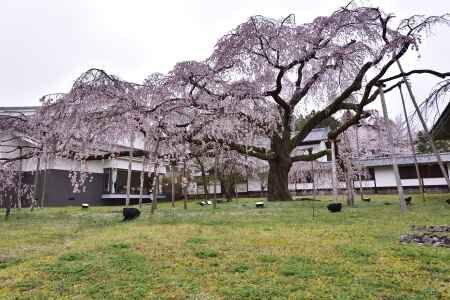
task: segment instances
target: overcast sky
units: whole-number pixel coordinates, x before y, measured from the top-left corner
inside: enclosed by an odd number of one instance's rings
[[[190,0],[180,1],[166,0],[162,1],[64,0],[0,0],[0,106],[37,105],[39,98],[45,94],[68,91],[76,77],[91,67],[101,68],[126,80],[140,82],[152,72],[168,72],[176,62],[184,60],[202,60],[209,55],[217,39],[250,16],[259,14],[275,18],[281,18],[291,13],[295,13],[297,23],[309,22],[316,16],[329,14],[348,1],[302,0],[230,0],[224,1]],[[435,35],[425,40],[418,59],[416,52],[408,56],[403,62],[405,69],[428,67],[450,72],[450,28],[441,27],[437,30]],[[394,13],[399,19],[414,14],[439,15],[450,11],[450,1],[444,0],[418,1],[371,0],[366,2],[381,7],[384,11]],[[425,97],[435,81],[425,77],[413,81],[419,99]],[[401,112],[397,96],[392,95],[389,102],[393,115]]]

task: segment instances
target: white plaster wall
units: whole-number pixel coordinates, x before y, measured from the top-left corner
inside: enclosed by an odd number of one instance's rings
[[[208,187],[209,193],[212,194],[214,193],[214,184],[210,184]],[[219,195],[221,192],[221,187],[220,183],[217,183],[216,186],[216,191]]]
[[[395,177],[392,166],[382,166],[384,167],[380,167],[374,168],[375,178],[377,187],[389,187],[396,186]]]
[[[119,158],[115,159],[109,159],[104,161],[103,167],[106,168],[112,168],[123,169],[127,170],[128,168],[128,158]],[[142,159],[135,158],[132,162],[132,170],[137,171],[141,171],[142,169]],[[165,166],[161,165],[160,165],[156,171],[160,174],[166,174],[166,170]],[[145,169],[149,169],[153,171],[153,167],[151,164],[150,166]]]
[[[199,194],[204,194],[203,186],[202,185],[198,185],[196,191]],[[208,192],[211,194],[215,193],[214,192],[214,184],[210,184],[208,187]],[[216,191],[217,193],[221,193],[221,188],[220,183],[217,183],[216,186]]]
[[[392,167],[388,166],[384,166],[375,168],[375,173],[376,183],[377,187],[396,187],[395,175]],[[446,180],[442,177],[440,178],[424,178],[424,186],[431,186],[446,185]],[[401,179],[402,186],[419,186],[418,179]]]
[[[114,159],[112,160],[98,160],[88,161],[87,164],[88,172],[95,173],[103,173],[105,168],[115,168],[127,170],[128,168],[128,159]],[[80,162],[75,160],[63,159],[58,158],[50,160],[48,164],[48,169],[65,170],[79,170]],[[23,160],[23,171],[33,171],[36,169],[37,159],[33,158],[34,159]],[[132,170],[137,171],[142,171],[142,163],[138,160],[134,160],[132,163]],[[161,174],[166,174],[165,166],[159,166],[158,171]],[[41,160],[41,168],[44,168],[44,161]],[[151,170],[153,168],[150,166]]]
[[[441,177],[443,178],[425,178],[424,180],[424,184],[427,185],[446,185],[446,181],[445,178]]]
[[[314,151],[314,152],[318,152],[324,150],[328,149],[327,148],[326,145],[324,141],[323,141],[318,145],[317,145],[315,150]],[[325,156],[327,155],[323,156],[318,159],[317,160],[321,162],[326,162],[327,160],[327,156]]]
[[[245,183],[238,183],[240,184],[236,184],[236,191],[239,193],[247,192],[247,184]]]
[[[138,133],[135,134],[135,138],[133,144],[133,148],[142,150],[144,147],[144,138],[143,134],[138,132]],[[130,137],[124,137],[120,139],[114,144],[121,146],[130,147],[131,145],[129,138]]]
[[[63,159],[53,159],[48,162],[48,169],[65,170],[79,170],[80,168],[80,162],[75,160]],[[87,164],[87,171],[91,173],[103,173],[103,165],[101,161],[88,161]],[[33,169],[37,168],[36,167],[36,159],[33,159]],[[45,161],[41,160],[41,168],[44,168]]]
[[[372,180],[362,180],[362,185],[363,189],[365,187],[369,188],[370,187],[375,187],[375,182]],[[355,180],[354,183],[355,188],[359,188],[360,187],[360,183],[359,180]]]
[[[255,178],[249,178],[248,182],[249,184],[249,188],[248,188],[250,192],[255,191],[261,191],[261,183],[259,179]]]

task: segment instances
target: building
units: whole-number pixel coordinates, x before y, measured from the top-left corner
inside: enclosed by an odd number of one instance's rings
[[[113,159],[89,159],[83,168],[84,173],[80,173],[80,161],[60,158],[47,161],[40,161],[36,158],[21,160],[19,169],[22,175],[24,185],[33,186],[39,163],[37,192],[38,201],[42,201],[44,206],[56,206],[79,205],[84,202],[93,205],[120,205],[125,203],[128,168],[131,160],[131,179],[130,195],[131,203],[136,203],[140,197],[140,180],[143,167],[141,158],[118,157]],[[361,166],[367,171],[362,181],[366,193],[379,193],[396,192],[396,185],[391,158],[384,153],[371,153],[364,153],[372,158],[360,160]],[[293,194],[311,194],[314,188],[319,194],[330,193],[332,189],[331,170],[332,163],[330,157],[324,156],[315,161],[317,168],[302,180],[289,183],[289,188]],[[433,154],[419,154],[417,156],[426,191],[441,191],[446,190],[446,184]],[[309,152],[317,152],[329,148],[328,138],[329,128],[318,128],[311,131],[300,146],[294,150],[294,154]],[[397,158],[403,187],[408,191],[418,190],[418,182],[415,171],[413,156],[402,153]],[[236,194],[243,196],[262,196],[267,189],[267,184],[262,178],[250,177],[245,181],[236,185]],[[25,149],[33,146],[33,141],[25,136],[1,136],[1,141],[9,140],[9,143],[0,143],[0,157],[7,155],[17,155],[17,145]],[[0,107],[0,116],[7,114],[31,115],[38,107]],[[368,142],[377,143],[384,133],[370,127],[360,129],[360,135],[364,135]],[[151,202],[150,187],[151,174],[144,172],[143,191],[143,202]],[[81,191],[75,192],[71,181],[74,176],[86,176],[86,184]],[[434,133],[444,137],[449,133],[445,129],[448,124],[448,120],[441,116],[440,122],[445,125],[434,125]],[[201,197],[204,193],[201,185],[192,182],[189,189],[190,197]],[[118,141],[115,146],[121,151],[127,151],[131,149],[127,141]],[[441,154],[447,173],[450,167],[450,152]],[[133,148],[137,152],[143,150],[142,138],[138,138]],[[168,164],[163,164],[158,168],[157,173],[163,176],[167,173]],[[268,147],[269,139],[260,138],[257,142],[258,146]],[[168,183],[167,177],[157,186],[159,192],[163,189],[162,182]],[[216,193],[221,194],[220,184],[216,182]],[[345,189],[345,181],[339,183],[339,189]],[[214,193],[214,183],[208,187],[210,193]],[[359,188],[359,180],[355,179],[354,183],[355,189]],[[28,203],[30,199],[22,199],[25,207]],[[450,112],[449,107],[445,111]]]
[[[37,171],[37,201],[46,206],[59,206],[78,205],[85,203],[96,205],[123,204],[126,197],[126,187],[128,168],[130,161],[129,157],[119,157],[112,159],[93,159],[86,161],[82,168],[79,161],[61,158],[54,159],[47,161],[42,161],[38,158],[24,159],[20,161],[16,161],[17,167],[22,176],[23,190],[34,185],[35,177]],[[33,140],[25,136],[9,132],[0,134],[0,148],[0,158],[19,156],[19,151],[25,152],[33,146]],[[142,158],[136,157],[131,160],[131,180],[130,197],[131,203],[136,203],[140,197],[140,180],[142,168]],[[0,107],[0,116],[11,115],[21,115],[28,116],[34,113],[38,107]],[[150,202],[150,176],[149,172],[144,172],[143,193],[143,202]],[[85,184],[80,192],[75,192],[72,183],[74,177],[85,176],[86,176]],[[118,141],[115,146],[120,151],[127,151],[131,149],[127,141]],[[142,150],[143,142],[135,141],[134,151]],[[158,174],[166,174],[166,168],[164,164],[157,169]],[[25,206],[30,205],[30,200],[22,195],[22,202]]]
[[[445,109],[442,113],[437,121],[434,125],[431,131],[432,137],[436,140],[450,140],[450,103],[448,103]]]

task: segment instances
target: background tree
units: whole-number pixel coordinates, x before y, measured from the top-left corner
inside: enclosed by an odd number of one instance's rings
[[[418,153],[431,153],[433,152],[430,144],[428,140],[422,131],[417,132],[416,143],[416,148]],[[443,152],[449,152],[450,150],[450,141],[444,140],[436,140],[435,143],[438,150],[438,151]]]

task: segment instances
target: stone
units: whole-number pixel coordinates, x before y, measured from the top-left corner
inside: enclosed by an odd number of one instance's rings
[[[405,198],[405,201],[407,205],[411,205],[412,199],[412,198],[413,197],[409,196]]]
[[[136,218],[139,217],[140,213],[139,209],[135,208],[132,208],[127,207],[123,208],[123,214],[124,218],[123,221],[128,221]]]

